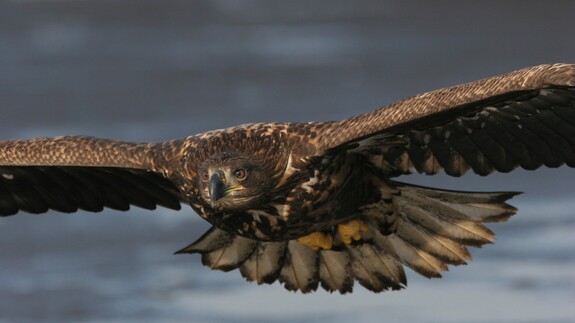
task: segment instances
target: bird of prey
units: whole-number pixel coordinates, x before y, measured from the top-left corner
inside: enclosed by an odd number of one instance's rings
[[[405,266],[427,277],[437,277],[450,265],[461,265],[471,258],[467,248],[493,242],[495,236],[483,223],[505,221],[517,210],[505,202],[518,193],[510,192],[463,192],[416,186],[400,182],[395,179],[411,172],[434,174],[442,171],[452,176],[460,176],[470,170],[480,175],[511,171],[518,166],[531,171],[539,167],[575,166],[575,64],[554,64],[530,67],[499,76],[417,95],[365,114],[338,121],[297,123],[265,123],[249,124],[193,135],[184,139],[158,143],[134,143],[79,136],[0,141],[0,216],[9,216],[19,212],[42,213],[52,210],[67,212],[82,210],[97,212],[105,208],[128,210],[132,205],[151,210],[159,206],[178,210],[183,202],[214,226],[204,235],[177,253],[201,253],[204,266],[225,271],[238,269],[247,280],[259,283],[281,282],[286,289],[307,293],[321,287],[330,292],[351,293],[355,281],[372,291],[397,290],[406,286]]]

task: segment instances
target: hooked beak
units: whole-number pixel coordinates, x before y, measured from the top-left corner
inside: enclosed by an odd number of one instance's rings
[[[218,171],[213,174],[210,178],[209,183],[209,188],[208,186],[210,198],[212,202],[213,203],[220,199],[224,197],[226,188],[225,184],[222,179],[223,174],[222,173]]]

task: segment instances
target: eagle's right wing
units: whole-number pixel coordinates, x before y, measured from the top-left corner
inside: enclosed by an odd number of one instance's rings
[[[69,137],[45,138],[25,140],[0,141],[0,216],[12,215],[21,210],[31,213],[44,213],[50,209],[63,212],[74,212],[80,209],[95,212],[101,211],[105,207],[120,210],[128,210],[132,204],[146,209],[154,209],[158,205],[174,209],[180,209],[183,196],[175,185],[162,174],[166,155],[174,153],[176,143],[152,144],[129,143],[89,137],[71,136]]]

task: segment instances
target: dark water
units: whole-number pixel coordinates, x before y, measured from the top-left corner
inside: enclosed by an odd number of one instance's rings
[[[263,1],[212,0],[207,1],[0,1],[0,139],[71,134],[82,134],[141,141],[158,141],[247,122],[336,119],[367,111],[405,96],[541,63],[575,62],[574,26],[575,1],[493,1],[476,3],[467,1]],[[127,213],[21,215],[0,220],[0,321],[12,322],[35,321],[245,321],[307,321],[548,322],[571,322],[575,320],[575,198],[574,170],[565,168],[478,178],[418,177],[412,180],[439,187],[475,190],[519,190],[527,193],[512,200],[521,211],[510,222],[493,226],[499,237],[497,243],[474,252],[475,260],[467,266],[452,269],[440,280],[427,280],[410,273],[408,290],[374,295],[357,286],[355,294],[343,296],[318,292],[309,296],[285,292],[279,285],[259,286],[244,282],[238,273],[212,272],[202,267],[197,256],[175,256],[170,254],[198,237],[207,227],[190,209],[179,212],[134,210]]]

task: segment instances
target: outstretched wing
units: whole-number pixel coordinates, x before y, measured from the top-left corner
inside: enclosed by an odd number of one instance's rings
[[[0,216],[12,215],[21,210],[32,213],[44,213],[50,209],[63,212],[74,212],[80,209],[97,212],[106,207],[119,210],[127,210],[133,205],[152,210],[158,205],[178,210],[183,198],[175,185],[158,172],[157,157],[166,151],[171,143],[159,144],[139,144],[87,137],[73,136],[70,137],[45,138],[26,140],[0,141]]]
[[[322,129],[324,133],[317,137],[324,138],[324,150],[337,149],[352,149],[370,154],[373,164],[390,173],[407,173],[413,168],[419,172],[432,174],[444,169],[448,175],[458,176],[470,169],[479,174],[486,175],[493,171],[508,172],[518,166],[528,169],[534,169],[541,166],[556,167],[565,164],[575,167],[575,65],[556,64],[537,66],[516,71],[500,76],[426,93],[400,101],[378,110],[334,123],[330,127]]]

